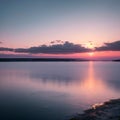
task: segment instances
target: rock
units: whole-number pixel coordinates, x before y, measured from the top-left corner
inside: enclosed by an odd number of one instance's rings
[[[112,100],[105,102],[101,104],[102,103],[94,105],[93,106],[91,109],[85,110],[83,114],[80,114],[70,119],[71,120],[120,120],[120,99],[112,99]]]

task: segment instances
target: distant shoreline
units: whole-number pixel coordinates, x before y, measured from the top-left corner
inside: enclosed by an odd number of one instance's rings
[[[85,110],[83,114],[79,114],[68,120],[120,120],[120,99],[112,99],[112,100],[102,103],[93,105],[91,109]]]
[[[0,62],[63,62],[61,61],[65,62],[78,61],[88,61],[90,60],[81,59],[67,58],[0,58]]]
[[[93,61],[107,61],[120,62],[120,60],[92,60],[82,59],[68,58],[0,58],[0,62],[80,62]]]

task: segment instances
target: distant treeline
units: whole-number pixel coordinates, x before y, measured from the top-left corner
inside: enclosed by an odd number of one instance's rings
[[[76,62],[89,61],[107,61],[120,62],[120,59],[112,60],[91,60],[76,58],[0,58],[0,62],[73,62],[71,61]]]
[[[21,62],[19,61],[28,62],[26,61],[30,62],[28,61],[33,62],[38,62],[36,61],[41,62],[45,62],[50,61],[50,62],[54,61],[58,62],[61,61],[65,62],[74,61],[89,61],[87,60],[81,59],[67,58],[0,58],[0,62]]]

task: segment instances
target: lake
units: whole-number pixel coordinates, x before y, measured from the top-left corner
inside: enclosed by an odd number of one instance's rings
[[[72,116],[76,115],[78,113],[82,113],[84,110],[89,108],[92,104],[99,103],[115,98],[120,98],[120,62],[1,62],[0,65],[0,120],[66,120]]]

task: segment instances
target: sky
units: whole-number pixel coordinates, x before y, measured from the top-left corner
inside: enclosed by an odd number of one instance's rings
[[[0,0],[0,48],[0,57],[4,57],[5,54],[12,56],[17,54],[17,56],[24,55],[30,56],[45,57],[77,57],[77,58],[82,57],[95,57],[103,57],[111,57],[116,58],[120,57],[120,16],[120,0]],[[34,47],[38,47],[37,50],[30,52]],[[41,48],[44,44],[46,48]],[[48,53],[44,50],[40,49],[47,49]],[[105,46],[110,47],[106,50]],[[103,43],[111,43],[109,45]],[[115,48],[117,43],[117,50]],[[22,49],[22,52],[18,51]],[[110,54],[108,56],[108,50]],[[112,45],[111,50],[110,45]],[[94,48],[94,53],[92,52]],[[27,52],[24,50],[27,49]],[[113,49],[114,46],[114,51]]]

